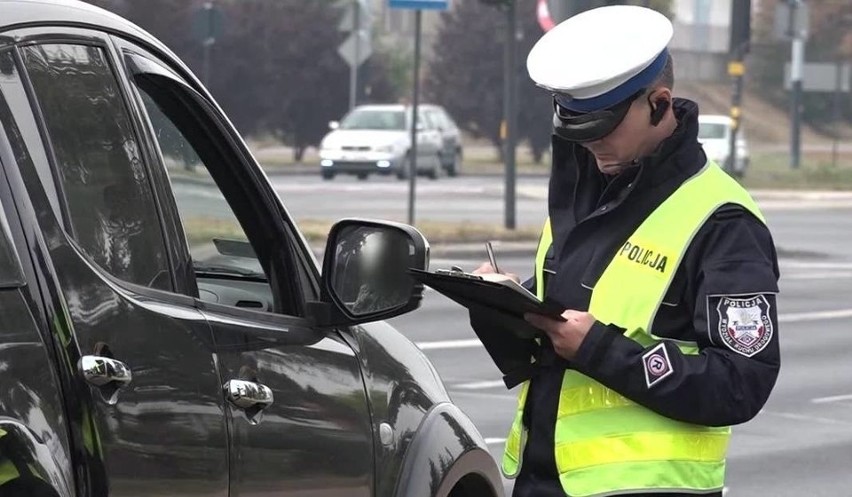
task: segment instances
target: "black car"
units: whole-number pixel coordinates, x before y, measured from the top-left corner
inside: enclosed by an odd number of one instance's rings
[[[330,233],[322,273],[297,228],[238,134],[202,85],[160,42],[125,20],[84,3],[68,0],[0,0],[0,379],[0,496],[423,496],[501,496],[502,483],[481,435],[449,398],[434,368],[416,346],[380,320],[416,309],[423,291],[404,270],[428,266],[428,243],[408,225],[344,219]]]

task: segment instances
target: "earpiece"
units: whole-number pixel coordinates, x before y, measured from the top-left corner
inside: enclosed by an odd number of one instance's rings
[[[661,121],[669,107],[670,103],[668,99],[660,99],[655,102],[657,106],[653,107],[651,115],[651,124],[656,127]]]

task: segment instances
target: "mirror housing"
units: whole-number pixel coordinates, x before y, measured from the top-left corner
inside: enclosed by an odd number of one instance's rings
[[[415,228],[406,224],[364,219],[344,219],[335,224],[330,230],[324,256],[322,275],[322,313],[313,312],[313,317],[318,325],[351,325],[387,319],[409,312],[419,307],[425,287],[410,276],[409,268],[428,270],[429,262],[429,246],[424,236]]]
[[[336,130],[338,129],[340,125],[338,121],[330,121],[328,125],[330,130]]]

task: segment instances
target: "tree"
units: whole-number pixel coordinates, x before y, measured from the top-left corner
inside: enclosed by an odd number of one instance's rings
[[[442,14],[442,22],[434,51],[435,55],[427,70],[424,86],[426,98],[444,106],[463,129],[476,138],[484,137],[501,149],[500,124],[503,118],[503,84],[505,31],[506,21],[504,12],[475,0],[460,0],[455,5],[454,10]],[[552,110],[549,95],[531,82],[525,68],[526,55],[542,33],[535,17],[535,0],[519,0],[518,24],[523,35],[518,47],[517,89],[519,106],[517,125],[519,140],[528,139],[538,161],[544,152],[549,148]]]
[[[434,49],[435,56],[427,70],[424,88],[427,98],[446,107],[462,128],[476,138],[485,137],[501,151],[500,126],[503,116],[503,73],[506,18],[502,8],[508,0],[457,0],[453,10],[442,14],[442,22]],[[532,150],[535,161],[539,162],[551,143],[553,102],[547,92],[536,86],[528,76],[525,63],[527,55],[543,33],[536,19],[536,0],[517,0],[518,23],[522,36],[518,44],[518,114],[517,125],[519,141],[526,140]],[[610,4],[641,4],[641,0],[622,1],[610,0],[586,0],[577,4],[584,10]],[[651,0],[650,6],[671,16],[671,0]]]
[[[336,51],[347,35],[335,29],[343,12],[334,2],[294,0],[218,0],[217,5],[224,14],[224,32],[212,48],[209,88],[243,134],[269,133],[293,147],[296,161],[300,160],[306,147],[318,144],[326,132],[328,121],[340,118],[349,108],[349,67]],[[89,0],[131,20],[161,39],[196,72],[201,72],[202,44],[193,36],[192,23],[195,14],[204,2],[199,0]],[[396,89],[389,78],[390,64],[382,52],[376,52],[361,68],[360,101],[367,99],[377,101],[395,100]]]

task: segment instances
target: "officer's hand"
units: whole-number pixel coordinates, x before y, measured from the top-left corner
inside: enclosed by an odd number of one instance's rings
[[[596,321],[595,317],[590,313],[572,310],[566,310],[562,315],[567,321],[558,321],[542,315],[528,313],[524,316],[526,321],[545,332],[552,342],[555,352],[560,356],[568,360],[573,360],[586,335]]]
[[[485,262],[472,272],[472,274],[496,274],[496,272],[489,262]],[[511,273],[498,273],[508,277],[514,281],[520,284],[520,279],[518,275]]]

